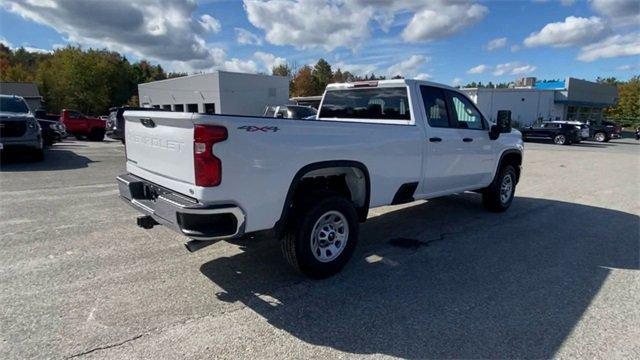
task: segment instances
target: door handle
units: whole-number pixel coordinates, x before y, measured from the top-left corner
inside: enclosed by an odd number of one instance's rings
[[[474,140],[471,138],[463,138],[463,142],[471,142]]]
[[[436,137],[429,138],[429,141],[432,142],[441,142],[442,140],[441,138],[437,137]]]

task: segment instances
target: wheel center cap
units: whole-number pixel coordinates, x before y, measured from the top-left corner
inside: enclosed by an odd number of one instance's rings
[[[328,235],[328,239],[329,241],[333,241],[335,240],[335,236],[336,237],[334,232],[330,232]]]

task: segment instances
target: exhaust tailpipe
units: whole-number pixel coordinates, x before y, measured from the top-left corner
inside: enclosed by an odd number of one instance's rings
[[[186,249],[190,252],[192,253],[208,246],[212,245],[218,241],[211,241],[195,240],[191,240],[186,243],[185,244]]]

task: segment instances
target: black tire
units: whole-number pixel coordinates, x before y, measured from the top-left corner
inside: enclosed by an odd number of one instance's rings
[[[73,134],[73,135],[76,139],[81,141],[86,139],[87,138],[83,135],[79,134]]]
[[[509,208],[514,198],[516,187],[516,173],[514,167],[511,165],[502,166],[494,180],[483,192],[482,195],[483,204],[487,210],[494,212],[504,212]],[[506,177],[510,177],[511,185],[511,190],[508,198],[502,196],[502,188]]]
[[[91,141],[103,141],[105,136],[105,130],[103,129],[93,128],[95,129],[92,129],[88,138]]]
[[[356,211],[352,203],[343,197],[333,195],[328,197],[320,198],[316,201],[310,201],[299,208],[297,218],[292,221],[282,240],[282,250],[284,256],[291,266],[307,276],[319,279],[331,276],[339,272],[351,257],[355,248],[358,238],[359,225]],[[320,251],[326,251],[323,255],[330,254],[330,252],[318,245],[318,253],[314,254],[312,246],[312,238],[314,227],[328,217],[335,216],[335,214],[342,214],[342,223],[346,222],[347,231],[343,230],[343,235],[346,231],[346,238],[338,255],[332,259],[324,261],[319,260]],[[338,243],[337,230],[331,239],[332,243]]]
[[[609,138],[605,132],[596,132],[593,137],[595,141],[600,142],[606,142],[610,139]]]

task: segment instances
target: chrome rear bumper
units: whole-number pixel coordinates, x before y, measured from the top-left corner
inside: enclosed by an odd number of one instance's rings
[[[160,224],[167,226],[180,233],[192,239],[199,240],[218,240],[238,237],[244,235],[245,219],[244,212],[236,205],[205,205],[195,200],[162,187],[130,174],[124,174],[117,177],[120,195],[126,202],[145,215],[149,215]]]

